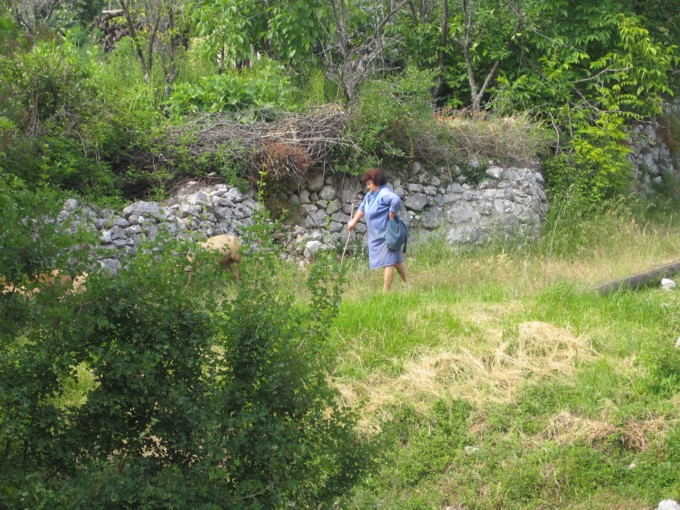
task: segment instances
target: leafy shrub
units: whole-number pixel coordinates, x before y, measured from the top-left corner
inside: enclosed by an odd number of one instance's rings
[[[10,143],[14,137],[16,133],[16,126],[13,121],[12,121],[6,117],[0,115],[0,158],[5,154],[2,151],[10,147]]]
[[[48,136],[37,138],[30,138],[15,141],[0,157],[0,167],[11,173],[15,174],[28,186],[52,185],[66,190],[72,190],[95,197],[113,196],[117,194],[115,177],[109,165],[104,161],[89,157],[83,151],[82,143],[68,137]]]
[[[550,36],[541,30],[523,32],[529,53],[534,53],[532,65],[514,72],[499,73],[493,106],[500,111],[515,111],[519,108],[530,110],[552,127],[559,136],[554,158],[546,161],[546,174],[551,188],[562,190],[576,184],[595,201],[628,192],[632,167],[626,156],[629,150],[624,142],[626,138],[624,127],[629,122],[661,114],[662,98],[671,92],[668,78],[676,60],[675,48],[654,38],[645,27],[642,17],[625,12],[610,13],[605,4],[594,4],[568,14],[555,4],[543,3],[537,23],[541,24],[556,14],[562,21],[546,24],[545,28],[555,32]]]
[[[535,122],[525,114],[506,116],[477,116],[473,118],[451,115],[446,112],[435,115],[431,95],[432,73],[408,68],[404,75],[388,80],[380,80],[366,83],[361,90],[358,102],[351,114],[346,130],[347,136],[361,149],[348,155],[350,170],[388,161],[397,162],[409,161],[413,158],[435,164],[465,167],[474,179],[474,168],[468,166],[470,161],[494,161],[519,165],[533,165],[551,141],[551,134],[539,123]]]
[[[338,157],[339,161],[345,160],[346,164],[340,165],[349,173],[360,173],[365,167],[391,160],[402,161],[415,157],[426,160],[431,159],[433,150],[444,146],[437,142],[442,133],[433,121],[430,89],[433,73],[409,68],[403,76],[390,79],[378,80],[365,83],[361,88],[358,100],[351,114],[345,130],[347,137],[360,149]]]
[[[552,190],[563,191],[574,185],[578,187],[594,202],[620,195],[629,190],[632,183],[632,164],[627,157],[631,149],[622,143],[626,136],[624,129],[624,118],[618,115],[602,114],[593,125],[585,124],[575,131],[572,140],[564,146],[565,151],[545,161],[545,166],[548,184]]]
[[[171,116],[178,118],[187,113],[206,112],[239,111],[252,107],[275,106],[285,106],[292,89],[289,78],[285,73],[283,66],[269,59],[263,59],[255,62],[251,69],[235,70],[200,78],[198,84],[193,84],[188,82],[178,83],[174,86],[167,102],[167,108]]]
[[[54,125],[67,129],[72,122],[78,122],[86,111],[94,91],[87,85],[86,80],[89,75],[89,63],[80,57],[76,49],[70,44],[38,43],[29,52],[4,59],[2,75],[2,92],[8,99],[3,106],[4,115],[15,120],[25,134],[36,135],[48,130]]]
[[[0,93],[7,98],[0,109],[0,113],[11,125],[11,129],[3,129],[6,149],[0,156],[0,168],[19,177],[30,187],[48,184],[100,196],[115,195],[114,178],[111,167],[105,160],[107,155],[116,154],[120,146],[120,123],[111,122],[107,104],[92,80],[94,64],[89,55],[81,53],[72,45],[67,42],[58,46],[52,43],[37,43],[30,52],[16,54],[5,59],[0,81]]]
[[[309,272],[310,303],[296,304],[276,282],[280,259],[267,222],[262,217],[245,237],[240,280],[218,273],[210,253],[195,253],[192,272],[185,272],[187,245],[166,239],[162,248],[152,243],[137,250],[115,278],[102,271],[90,274],[84,294],[61,294],[59,298],[27,302],[32,320],[2,337],[0,356],[0,434],[5,462],[0,465],[0,498],[9,506],[92,508],[253,508],[294,506],[304,508],[328,507],[349,490],[362,474],[370,457],[353,432],[355,417],[337,404],[337,394],[326,381],[330,352],[327,341],[331,322],[337,312],[341,292],[337,264],[328,258]],[[80,399],[61,398],[85,370],[92,375]]]
[[[0,207],[4,213],[0,217],[0,275],[5,285],[18,286],[34,280],[41,274],[47,274],[54,269],[61,269],[72,275],[83,269],[80,250],[92,241],[92,236],[85,231],[73,229],[67,220],[60,224],[54,220],[63,205],[64,195],[48,189],[28,190],[21,186],[21,181],[8,175],[0,176]],[[73,230],[69,235],[65,235],[66,230]]]
[[[39,324],[43,317],[50,316],[50,300],[59,300],[70,286],[50,285],[51,274],[55,269],[66,275],[76,275],[81,273],[87,265],[86,247],[92,242],[92,235],[65,222],[59,225],[54,220],[63,203],[63,196],[52,191],[41,189],[30,191],[22,188],[18,180],[6,175],[0,177],[0,207],[3,211],[0,220],[0,347],[10,349],[13,343],[24,341],[21,336],[24,329],[32,324]],[[11,383],[18,391],[22,391],[19,379]],[[41,372],[37,371],[30,376],[39,380]],[[0,424],[4,421],[0,411]],[[68,229],[72,234],[64,235]],[[3,387],[2,392],[7,391],[7,387]]]

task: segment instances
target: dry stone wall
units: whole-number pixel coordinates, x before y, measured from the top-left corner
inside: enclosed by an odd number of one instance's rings
[[[538,234],[548,207],[543,178],[537,169],[491,166],[485,170],[485,178],[476,184],[468,184],[460,169],[427,171],[419,163],[414,163],[407,173],[393,176],[389,185],[403,201],[401,217],[413,233],[441,231],[452,246],[478,244],[494,240],[506,240],[519,237],[532,238]],[[290,196],[291,207],[300,209],[302,220],[297,229],[296,246],[304,252],[307,240],[319,241],[322,248],[336,246],[346,235],[345,227],[351,213],[360,203],[365,190],[358,178],[315,175],[306,186]],[[365,235],[365,227],[361,222],[356,229],[361,236]]]
[[[401,217],[410,227],[412,239],[419,233],[441,232],[453,247],[521,237],[530,238],[537,235],[548,207],[543,178],[537,169],[491,166],[481,171],[485,177],[475,184],[469,183],[458,168],[428,171],[417,162],[406,172],[394,175],[389,185],[403,200]],[[184,239],[199,241],[213,235],[228,233],[239,235],[252,221],[254,211],[259,206],[252,191],[243,192],[225,184],[205,184],[189,181],[166,203],[139,201],[119,211],[97,209],[79,204],[74,198],[65,202],[61,216],[62,220],[70,217],[96,231],[103,249],[99,261],[113,272],[118,269],[125,255],[131,253],[142,240],[153,239],[164,233]],[[312,172],[303,186],[284,192],[279,198],[290,212],[284,240],[287,255],[297,258],[310,258],[320,250],[340,249],[347,238],[346,223],[363,198],[365,188],[358,178],[343,175]],[[365,224],[360,223],[356,230],[358,238],[366,235]]]
[[[633,175],[639,189],[645,194],[649,195],[667,179],[680,180],[680,162],[678,155],[674,155],[669,143],[678,143],[672,140],[675,135],[671,127],[673,123],[680,124],[680,100],[665,105],[663,116],[659,119],[634,125],[629,129],[627,143],[632,152],[629,156],[634,168]]]

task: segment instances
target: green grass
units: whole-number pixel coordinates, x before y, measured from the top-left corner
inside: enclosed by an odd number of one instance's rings
[[[656,286],[602,296],[593,290],[597,284],[680,259],[680,225],[675,214],[640,217],[624,209],[555,226],[533,246],[508,249],[493,247],[466,253],[454,253],[439,240],[415,245],[407,260],[414,281],[408,288],[396,281],[393,293],[381,293],[381,272],[368,272],[365,260],[350,260],[349,282],[334,333],[339,362],[333,379],[346,403],[361,412],[361,432],[382,445],[381,469],[355,492],[347,508],[404,509],[542,509],[547,508],[618,509],[654,508],[661,499],[680,499],[680,350],[673,347],[680,333],[680,291],[668,292]]]

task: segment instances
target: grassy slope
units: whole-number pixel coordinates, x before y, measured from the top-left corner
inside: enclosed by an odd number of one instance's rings
[[[632,215],[619,213],[583,222],[557,224],[535,248],[453,255],[440,243],[416,245],[408,260],[414,282],[408,289],[397,281],[394,293],[382,294],[380,273],[367,271],[364,260],[351,261],[350,280],[334,335],[341,358],[335,381],[347,403],[361,410],[363,432],[382,441],[382,468],[353,497],[348,507],[398,509],[529,508],[635,509],[654,508],[661,499],[680,498],[680,350],[672,347],[680,334],[680,290],[668,292],[656,287],[602,297],[592,291],[592,285],[680,259],[680,223],[667,214],[662,221],[639,222]]]

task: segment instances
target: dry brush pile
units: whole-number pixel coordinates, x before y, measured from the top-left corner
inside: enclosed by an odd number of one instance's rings
[[[235,115],[226,113],[206,114],[169,131],[167,140],[172,144],[178,144],[187,139],[190,158],[199,158],[217,154],[225,150],[232,163],[244,169],[248,178],[252,181],[258,180],[263,172],[275,180],[290,179],[299,183],[311,168],[323,168],[331,162],[334,151],[339,148],[352,148],[354,143],[344,135],[346,113],[338,107],[330,106],[302,114],[294,113],[277,114],[275,120],[262,120],[243,122]]]
[[[131,155],[129,164],[136,169],[130,195],[141,195],[158,179],[174,185],[188,177],[193,179],[209,177],[246,179],[252,185],[261,180],[272,182],[286,181],[295,185],[303,183],[310,170],[318,169],[325,171],[356,157],[360,162],[355,168],[372,163],[376,156],[390,167],[391,156],[386,153],[372,153],[364,144],[366,140],[356,122],[356,112],[331,104],[298,113],[263,109],[246,113],[221,112],[198,115],[178,125],[168,127],[152,148],[142,149]],[[472,121],[461,124],[434,115],[418,128],[418,149],[413,153],[406,151],[402,158],[418,158],[431,164],[449,165],[466,162],[479,157],[525,165],[533,161],[544,140],[526,119],[498,119]],[[388,133],[374,134],[375,137],[396,136]],[[493,152],[494,142],[502,147]]]

